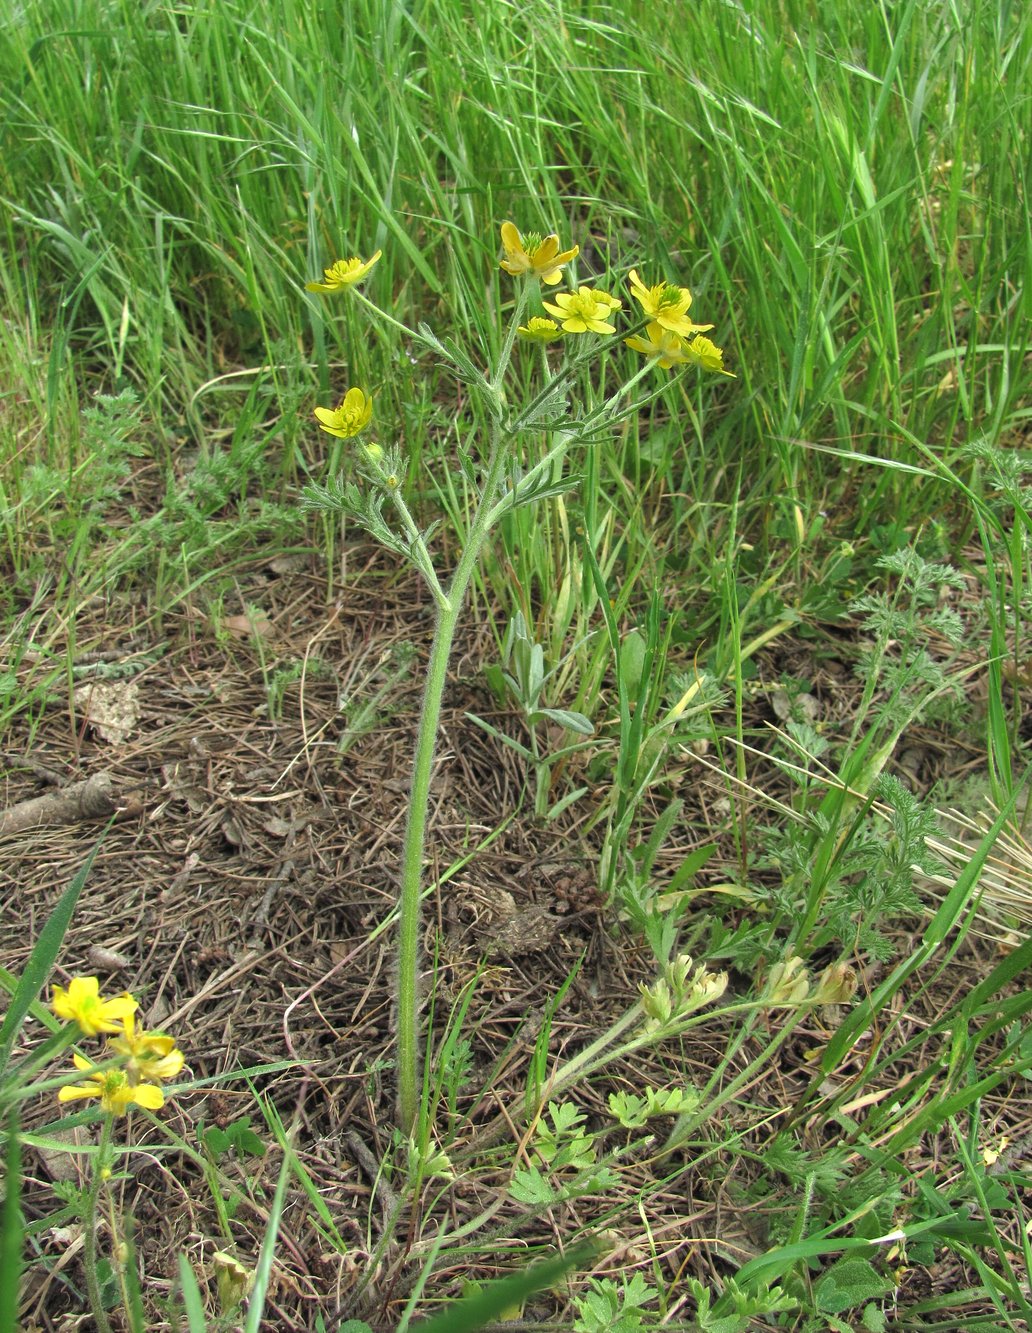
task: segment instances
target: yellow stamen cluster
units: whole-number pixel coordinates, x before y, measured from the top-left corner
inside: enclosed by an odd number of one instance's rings
[[[72,1057],[76,1068],[86,1079],[58,1089],[58,1101],[65,1102],[80,1098],[99,1098],[102,1111],[112,1115],[122,1115],[134,1104],[153,1110],[161,1109],[165,1100],[161,1084],[177,1075],[183,1069],[184,1057],[171,1036],[161,1032],[136,1029],[135,1018],[138,1002],[127,993],[106,1001],[99,993],[99,980],[95,977],[74,977],[66,989],[54,986],[52,1007],[57,1017],[76,1024],[86,1037],[109,1034],[104,1062],[92,1062],[74,1051]],[[104,1067],[116,1060],[120,1063]]]

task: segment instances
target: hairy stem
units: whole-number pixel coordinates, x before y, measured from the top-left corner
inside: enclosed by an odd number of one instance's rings
[[[446,604],[440,604],[428,666],[414,760],[407,824],[402,853],[399,913],[398,976],[398,1127],[405,1133],[412,1133],[416,1126],[420,1101],[419,948],[423,865],[431,781],[442,702],[451,650],[468,587],[491,523],[495,498],[512,441],[502,425],[496,419],[491,426],[491,443],[479,501],[458,563],[447,590]],[[522,288],[491,386],[501,398],[501,383],[512,351],[516,328],[528,304],[528,288]]]
[[[90,1308],[99,1333],[112,1333],[112,1328],[104,1308],[98,1273],[97,1233],[100,1191],[103,1187],[110,1154],[113,1120],[110,1114],[105,1116],[102,1127],[101,1136],[89,1190],[86,1197],[83,1221],[84,1267]]]
[[[442,701],[452,645],[466,594],[486,532],[491,496],[495,493],[507,453],[501,430],[495,429],[483,487],[483,495],[461,557],[447,591],[448,610],[439,609],[428,667],[414,761],[408,816],[402,859],[398,963],[398,1125],[406,1134],[414,1128],[418,1111],[419,1055],[419,939],[422,874],[431,780]]]

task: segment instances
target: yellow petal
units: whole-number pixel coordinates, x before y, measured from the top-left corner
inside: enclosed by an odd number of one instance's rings
[[[511,221],[506,221],[501,224],[501,238],[503,246],[509,255],[522,251],[522,244],[518,230]]]
[[[348,413],[362,412],[367,408],[365,393],[359,388],[352,388],[347,391],[341,405],[341,410]],[[369,408],[371,411],[371,399],[369,399]]]
[[[160,1088],[152,1084],[141,1084],[132,1090],[133,1096],[132,1100],[146,1109],[157,1110],[163,1107],[165,1099]]]
[[[86,1098],[99,1095],[101,1090],[99,1084],[91,1086],[77,1085],[66,1085],[60,1088],[57,1095],[59,1102],[64,1102],[79,1098]]]

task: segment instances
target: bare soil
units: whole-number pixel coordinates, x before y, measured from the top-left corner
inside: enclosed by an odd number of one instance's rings
[[[464,1278],[486,1278],[524,1262],[535,1246],[561,1245],[589,1224],[606,1229],[614,1196],[533,1210],[507,1197],[510,1163],[528,1158],[521,1112],[533,1042],[554,996],[574,974],[552,1026],[551,1052],[574,1053],[635,998],[637,982],[651,978],[647,954],[597,896],[596,792],[551,824],[534,821],[519,758],[468,720],[468,709],[518,733],[483,688],[481,669],[494,653],[489,633],[470,629],[455,655],[434,783],[425,958],[428,979],[436,969],[436,1042],[466,984],[481,969],[464,1025],[473,1060],[448,1153],[462,1165],[457,1181],[428,1184],[420,1212],[404,1214],[391,1244],[370,1261],[396,1201],[383,1162],[394,1160],[392,932],[378,929],[393,907],[421,675],[433,619],[425,597],[383,557],[358,546],[331,603],[323,579],[286,561],[259,562],[239,579],[240,606],[186,605],[136,634],[130,603],[85,606],[75,629],[76,682],[133,680],[136,717],[121,740],[105,739],[89,720],[89,702],[64,690],[5,744],[0,809],[104,772],[122,812],[105,837],[64,945],[56,979],[96,972],[106,992],[132,990],[147,1024],[175,1034],[199,1087],[171,1099],[157,1129],[136,1115],[126,1132],[138,1144],[116,1189],[121,1215],[133,1219],[151,1329],[179,1327],[172,1299],[178,1254],[185,1253],[215,1310],[214,1252],[227,1250],[254,1267],[282,1157],[251,1090],[275,1106],[346,1250],[336,1248],[295,1179],[283,1218],[265,1327],[299,1331],[356,1317],[393,1329],[443,1222],[453,1231],[485,1209],[494,1210],[480,1250],[440,1264],[425,1288],[426,1299],[458,1295]],[[736,1134],[761,1139],[811,1084],[811,1057],[828,1036],[828,1019],[813,1015],[746,1099],[751,1110],[731,1110],[687,1171],[683,1155],[663,1164],[643,1149],[621,1160],[619,1194],[635,1218],[635,1194],[646,1197],[650,1232],[617,1230],[597,1271],[603,1275],[658,1264],[684,1321],[694,1308],[681,1293],[686,1273],[712,1283],[766,1247],[771,1213],[800,1206],[773,1181],[766,1199],[729,1170],[722,1143]],[[96,843],[101,824],[81,821],[21,829],[0,842],[0,965],[17,975],[56,900]],[[34,1231],[24,1329],[87,1329],[77,1230],[71,1222]],[[726,1038],[718,1022],[588,1088],[577,1098],[592,1127],[608,1124],[607,1092],[706,1077]],[[228,1127],[248,1115],[266,1153],[221,1163],[233,1190],[226,1233],[202,1169],[177,1143],[196,1147],[203,1126]],[[670,863],[712,837],[726,847],[724,794],[688,762],[669,782],[688,803]],[[23,1207],[29,1227],[56,1213],[55,1180],[81,1181],[86,1158],[28,1149]],[[971,1280],[947,1254],[940,1265],[898,1272],[900,1307]],[[950,980],[961,991],[995,962],[993,945],[972,937]],[[1029,1108],[1010,1097],[986,1100],[986,1121],[1028,1136]],[[570,1305],[556,1292],[529,1305],[523,1318],[571,1326]],[[924,993],[897,1025],[900,1043],[951,997]],[[917,1178],[953,1148],[934,1140],[907,1167]],[[55,1119],[56,1103],[28,1107],[29,1128]],[[845,676],[831,670],[827,697],[845,698]],[[399,674],[403,644],[414,645],[413,670]],[[27,689],[37,668],[30,653],[19,670]],[[96,1135],[88,1125],[69,1133],[69,1147]],[[862,1076],[865,1052],[840,1077]],[[706,873],[727,879],[728,864],[715,861]],[[264,618],[249,625],[247,606],[261,605]],[[39,1040],[41,1025],[28,1023],[25,1043]],[[617,1132],[606,1146],[618,1149],[632,1136]],[[243,1079],[233,1071],[281,1065]],[[942,755],[930,738],[923,763]]]

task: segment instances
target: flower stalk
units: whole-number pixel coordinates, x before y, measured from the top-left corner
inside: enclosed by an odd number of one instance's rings
[[[113,1124],[113,1114],[105,1114],[102,1123],[101,1136],[96,1155],[89,1189],[86,1195],[83,1218],[83,1258],[89,1305],[99,1333],[113,1333],[111,1324],[105,1311],[98,1273],[98,1248],[97,1243],[99,1200],[101,1191],[110,1175],[110,1166]]]
[[[433,766],[442,703],[451,651],[464,600],[488,527],[488,499],[500,481],[506,457],[502,432],[495,427],[481,499],[459,562],[446,592],[447,608],[440,608],[429,659],[413,765],[408,819],[402,853],[398,957],[398,1128],[410,1134],[416,1125],[419,1103],[420,1058],[418,1017],[420,1008],[419,959],[420,908],[427,819]]]
[[[482,398],[490,420],[488,449],[473,517],[451,580],[443,587],[421,534],[400,493],[401,456],[397,448],[370,444],[355,446],[360,475],[373,484],[377,493],[364,495],[352,483],[306,490],[306,502],[317,508],[340,507],[389,548],[406,556],[421,572],[437,603],[437,620],[427,668],[411,778],[409,806],[401,855],[397,986],[398,1088],[397,1128],[407,1136],[416,1134],[420,1107],[420,926],[427,824],[433,770],[447,670],[462,609],[484,543],[493,525],[515,506],[561,488],[558,468],[569,446],[637,408],[635,400],[619,406],[657,363],[663,370],[689,363],[719,369],[717,348],[703,356],[699,333],[712,326],[696,325],[686,317],[692,299],[688,289],[665,284],[647,288],[632,271],[631,292],[656,335],[630,343],[648,359],[598,410],[567,424],[564,389],[576,379],[582,362],[603,353],[617,327],[611,321],[624,302],[606,291],[584,285],[541,301],[541,284],[552,287],[562,281],[564,268],[580,253],[577,245],[562,251],[558,235],[521,234],[510,221],[501,227],[502,269],[522,281],[493,371],[485,375],[463,349],[437,339],[425,325],[414,332],[363,294],[357,286],[379,258],[339,260],[325,271],[325,282],[308,283],[308,290],[325,294],[345,290],[376,316],[449,361]],[[511,417],[503,384],[517,339],[539,344],[545,387]],[[352,387],[336,409],[316,408],[320,427],[339,438],[350,439],[366,428],[371,417],[371,395]],[[609,1033],[562,1068],[564,1082],[582,1074],[661,1001],[647,995]],[[545,432],[548,443],[542,456],[504,496],[499,491],[518,436],[534,428]],[[581,339],[587,354],[568,358],[562,371],[553,376],[544,353],[546,343]],[[669,1017],[683,1023],[684,976],[662,1000],[674,1004]],[[655,1018],[618,1049],[629,1052],[655,1039]],[[380,511],[388,496],[399,518],[402,532],[390,529]],[[532,300],[540,302],[551,319],[536,315],[523,323]]]

